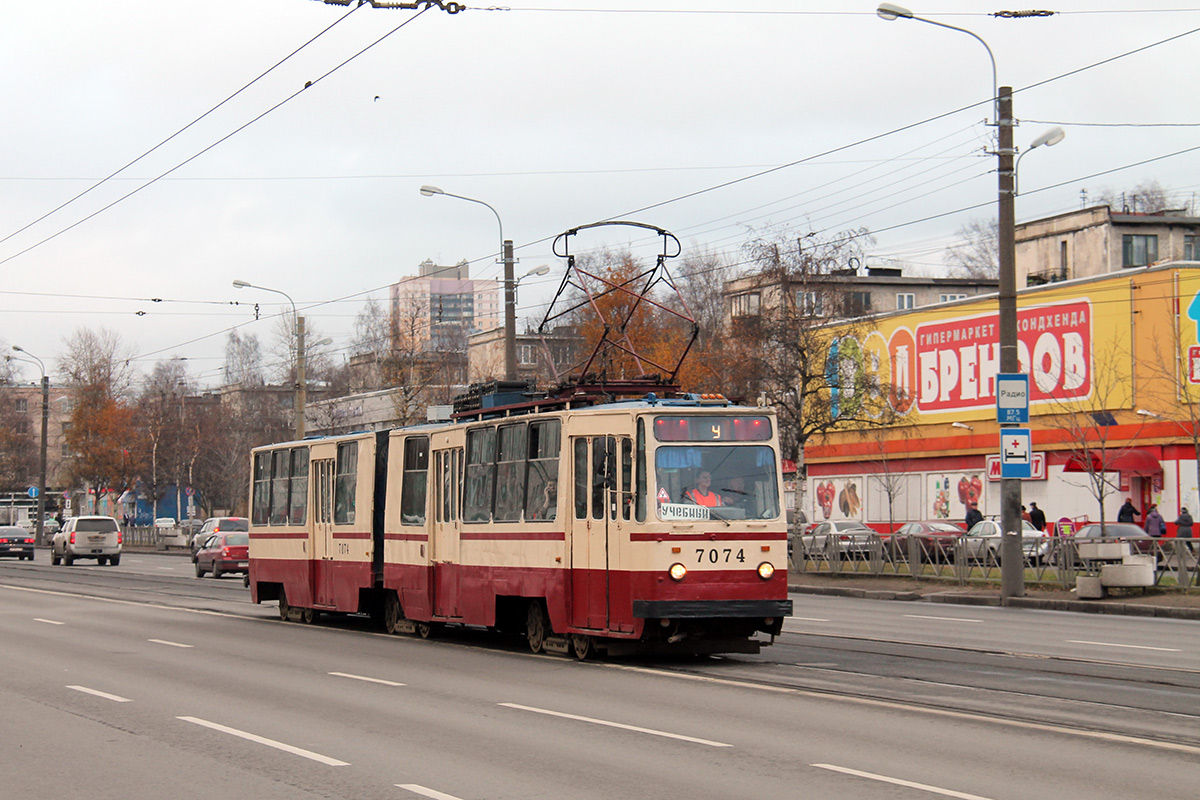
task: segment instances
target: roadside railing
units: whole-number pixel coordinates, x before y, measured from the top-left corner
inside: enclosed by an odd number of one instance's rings
[[[902,542],[890,536],[844,533],[818,536],[788,536],[789,563],[792,571],[882,577],[901,577],[965,585],[974,582],[999,582],[1001,566],[1000,541],[998,537],[910,537]],[[1079,544],[1129,543],[1129,553],[1154,558],[1154,585],[1159,588],[1186,589],[1200,586],[1199,540],[1159,539],[1091,538],[1079,540],[1069,536],[1022,536],[1022,556],[1026,583],[1072,588],[1080,575],[1093,576],[1099,573],[1105,559],[1081,557]]]

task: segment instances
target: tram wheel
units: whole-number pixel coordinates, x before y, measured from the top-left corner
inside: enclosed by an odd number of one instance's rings
[[[436,630],[434,623],[428,622],[420,622],[416,624],[416,632],[419,637],[423,639],[428,639],[432,637]]]
[[[584,634],[572,634],[571,639],[571,646],[577,660],[587,660],[595,654],[594,640],[590,635]]]
[[[280,587],[278,596],[279,612],[280,619],[287,622],[290,609],[290,606],[288,602],[285,589]]]
[[[399,602],[395,593],[388,593],[384,599],[383,608],[383,626],[385,631],[389,634],[395,634],[402,614]]]
[[[318,613],[311,608],[306,608],[301,610],[301,621],[305,624],[313,624],[317,621]]]
[[[534,600],[529,603],[526,620],[526,637],[532,653],[538,653],[542,651],[546,635],[546,616],[541,600]]]

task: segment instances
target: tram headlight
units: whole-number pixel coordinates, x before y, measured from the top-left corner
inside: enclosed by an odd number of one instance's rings
[[[687,568],[681,563],[675,563],[670,567],[669,572],[672,579],[676,581],[680,581],[687,575]]]
[[[769,562],[762,562],[757,569],[758,574],[763,580],[768,580],[773,577],[775,570],[774,566]]]

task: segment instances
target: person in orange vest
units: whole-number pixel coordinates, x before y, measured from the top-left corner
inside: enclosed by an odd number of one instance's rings
[[[685,493],[685,500],[694,504],[709,507],[714,507],[722,505],[722,498],[718,493],[711,491],[712,475],[707,471],[703,471],[698,474],[696,486]]]

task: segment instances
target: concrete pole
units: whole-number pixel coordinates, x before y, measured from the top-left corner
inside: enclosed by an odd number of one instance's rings
[[[1014,121],[1012,111],[1012,88],[999,87],[997,100],[998,150],[998,232],[1000,373],[1014,374],[1020,371],[1018,354],[1015,249]],[[1001,482],[1001,520],[1003,532],[1000,551],[1001,563],[1001,598],[1024,596],[1024,564],[1022,544],[1023,525],[1020,511],[1022,495],[1021,480],[1005,477]],[[1003,436],[1003,425],[999,432]]]
[[[295,393],[295,440],[302,440],[305,435],[305,421],[304,410],[306,402],[306,376],[305,367],[306,363],[305,326],[305,321],[304,317],[296,315],[297,362],[297,371]]]
[[[49,377],[43,373],[42,382],[42,404],[39,487],[37,502],[35,540],[38,545],[45,544],[44,524],[45,518],[45,498],[47,487],[47,444],[48,422],[49,386]]]
[[[514,382],[517,378],[516,353],[516,313],[513,241],[505,239],[503,243],[504,292],[505,356],[505,380]]]

